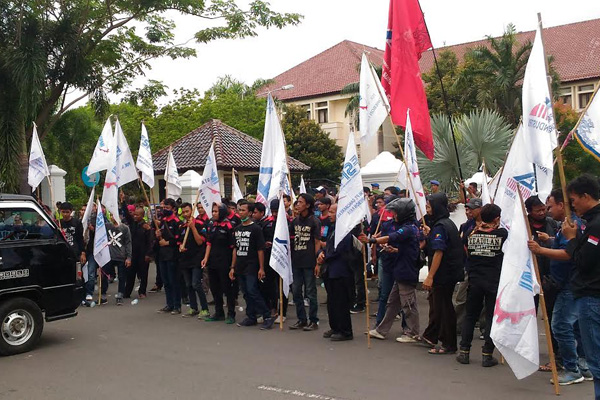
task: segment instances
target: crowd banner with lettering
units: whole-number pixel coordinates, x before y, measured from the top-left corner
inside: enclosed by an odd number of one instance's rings
[[[280,201],[271,253],[269,264],[280,276],[282,280],[282,290],[286,297],[289,295],[289,287],[293,281],[291,258],[291,245],[286,211],[284,202]]]
[[[338,200],[338,207],[336,216],[335,235],[334,247],[337,247],[340,242],[355,226],[363,221],[367,214],[366,200],[364,196],[362,179],[360,173],[360,167],[355,145],[354,134],[349,134],[347,149],[343,166],[341,183]]]
[[[199,190],[199,199],[205,210],[210,213],[214,204],[221,204],[220,185],[216,161],[216,158],[214,150],[214,140],[209,150],[205,167],[203,173]]]

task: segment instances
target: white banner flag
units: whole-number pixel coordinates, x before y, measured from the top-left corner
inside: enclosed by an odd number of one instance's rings
[[[221,204],[220,185],[213,142],[209,150],[205,167],[202,176],[201,184],[199,189],[200,193],[200,201],[209,215],[213,207],[213,203]]]
[[[94,244],[93,256],[99,266],[102,267],[110,261],[110,251],[108,246],[109,244],[108,236],[105,221],[100,202],[97,202],[97,214],[95,231]]]
[[[31,187],[33,192],[37,188],[44,178],[50,175],[50,172],[45,157],[38,135],[36,126],[34,122],[33,129],[31,147],[29,160],[28,177],[28,183]]]
[[[349,134],[345,160],[343,166],[341,183],[338,200],[338,207],[336,215],[335,236],[334,247],[336,247],[343,238],[358,224],[368,215],[366,204],[366,200],[364,196],[362,178],[360,174],[360,168],[353,134]]]
[[[113,135],[110,120],[110,116],[105,123],[104,127],[99,137],[87,170],[87,175],[91,176],[95,173],[108,169],[112,161],[110,152],[111,152],[113,140]]]
[[[555,130],[552,103],[548,87],[545,60],[545,54],[540,31],[538,26],[535,39],[525,71],[522,93],[523,113],[523,127],[525,144],[527,148],[527,160],[537,165],[542,175],[538,177],[537,184],[538,196],[543,203],[552,189],[553,164],[554,160],[553,151],[557,146],[557,135]]]
[[[281,199],[279,206],[274,235],[270,260],[269,265],[279,274],[282,279],[282,289],[287,298],[289,294],[289,287],[293,281],[291,258],[291,245],[286,211],[283,199]]]
[[[89,197],[84,214],[81,220],[82,226],[83,226],[84,236],[85,238],[87,235],[89,221],[92,211],[94,205],[95,191],[95,186],[94,186]]]
[[[182,191],[182,187],[174,157],[172,153],[172,148],[169,149],[165,173],[166,191],[166,197],[171,198],[175,200],[180,197]],[[210,208],[206,210],[213,210]]]
[[[503,247],[504,256],[502,266],[499,286],[490,335],[495,345],[507,361],[517,378],[522,379],[536,372],[539,367],[539,347],[536,311],[534,301],[534,295],[539,293],[539,285],[537,281],[530,250],[527,245],[528,238],[525,218],[523,214],[521,202],[517,198],[517,203],[513,210],[512,222],[513,226]]]
[[[502,211],[501,216],[501,223],[507,229],[511,229],[511,221],[514,215],[513,211],[519,202],[518,191],[519,189],[524,200],[530,197],[535,191],[535,176],[533,164],[528,161],[527,152],[527,148],[524,141],[523,127],[520,125],[516,134],[504,165],[504,169],[498,183],[498,188],[493,202],[500,207]]]
[[[364,52],[361,63],[359,89],[359,127],[362,143],[369,142],[374,139],[381,125],[388,116],[389,104],[386,96],[381,97],[384,92],[379,79],[375,79],[376,75],[369,62]]]
[[[141,129],[141,136],[139,149],[137,158],[136,167],[142,174],[141,178],[150,188],[154,188],[154,173],[151,149],[150,144],[149,137],[145,126],[142,122]]]
[[[238,183],[237,179],[235,175],[235,170],[232,170],[232,200],[237,203],[239,200],[244,198],[244,197]]]
[[[306,190],[305,182],[302,174],[299,189],[300,193],[307,193]]]
[[[600,161],[600,97],[595,93],[589,106],[575,130],[575,137],[585,151],[593,155],[596,159]]]
[[[416,209],[417,219],[421,220],[426,212],[426,198],[420,177],[419,167],[417,162],[416,149],[413,136],[412,127],[409,114],[411,110],[407,110],[407,114],[405,134],[404,154],[410,182],[407,182],[407,189],[411,198],[417,206]]]
[[[492,202],[489,186],[488,187],[487,171],[485,167],[485,161],[482,166],[483,176],[481,195],[482,205],[491,204]]]

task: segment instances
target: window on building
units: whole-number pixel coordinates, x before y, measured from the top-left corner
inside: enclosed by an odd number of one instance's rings
[[[581,109],[585,108],[590,100],[594,90],[594,84],[589,84],[587,85],[583,85],[578,87],[579,108]]]
[[[572,107],[574,106],[572,102],[572,90],[571,86],[566,88],[562,88],[560,91],[560,98],[563,103],[563,104],[568,105]]]
[[[300,106],[306,110],[306,119],[310,120],[311,118],[311,108],[310,104],[305,104]]]
[[[319,102],[315,104],[315,111],[317,115],[317,119],[318,123],[327,123],[328,121],[328,105],[327,101],[323,101],[325,102]]]

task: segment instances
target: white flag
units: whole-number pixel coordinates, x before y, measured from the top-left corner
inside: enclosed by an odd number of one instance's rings
[[[176,199],[180,197],[182,191],[182,187],[174,157],[172,153],[172,148],[169,148],[169,150],[165,172],[166,190],[166,197],[169,198]],[[213,210],[210,208],[206,210]]]
[[[136,165],[137,169],[141,172],[142,176],[141,177],[142,181],[146,183],[150,188],[154,188],[154,173],[151,149],[150,144],[149,137],[145,126],[142,122],[141,129],[141,136],[140,143]]]
[[[87,170],[87,175],[91,176],[95,173],[108,169],[111,162],[111,156],[110,152],[112,147],[113,135],[110,120],[110,116],[105,123],[104,127],[99,137]]]
[[[205,210],[209,213],[213,206],[213,203],[219,204],[221,203],[220,184],[214,149],[214,142],[210,147],[202,177],[201,184],[199,189],[200,193],[200,201]]]
[[[511,230],[511,221],[514,215],[513,211],[519,202],[518,191],[519,189],[524,200],[530,197],[535,191],[535,175],[533,165],[528,161],[527,152],[527,147],[525,146],[523,128],[521,124],[518,129],[507,157],[502,174],[498,182],[498,188],[493,202],[500,207],[502,211],[501,216],[501,222],[504,227]]]
[[[485,167],[485,163],[483,163],[482,169],[483,173],[483,177],[481,195],[482,205],[491,204],[492,202],[490,194],[490,190],[488,185],[487,172]]]
[[[365,143],[371,141],[376,135],[381,125],[388,116],[389,104],[386,96],[381,97],[384,91],[379,80],[374,78],[377,76],[369,63],[365,53],[363,53],[361,64],[359,88],[359,127],[361,138],[361,142]]]
[[[289,287],[293,281],[291,258],[291,245],[286,211],[283,200],[281,200],[279,206],[278,214],[275,229],[270,260],[269,265],[279,274],[282,279],[282,288],[286,298],[289,294]]]
[[[91,193],[86,206],[86,209],[82,218],[81,221],[83,228],[85,238],[87,235],[88,228],[90,216],[91,216],[94,203],[95,191],[95,185],[92,189]]]
[[[299,189],[300,193],[307,193],[306,190],[305,182],[304,181],[303,176],[302,174]]]
[[[503,247],[504,255],[498,291],[490,335],[495,345],[507,361],[517,378],[522,379],[537,371],[539,367],[539,347],[536,311],[534,301],[534,295],[539,293],[539,285],[537,281],[531,254],[527,245],[527,222],[523,214],[520,199],[517,199],[517,205],[513,208],[512,228],[509,232],[508,238]]]
[[[335,236],[334,247],[336,247],[343,238],[358,224],[362,222],[364,218],[368,216],[366,204],[366,200],[364,196],[362,178],[360,174],[360,168],[353,134],[349,134],[345,160],[343,166],[341,183],[338,200],[338,206],[336,215]]]
[[[28,183],[34,191],[37,188],[44,178],[50,175],[50,172],[45,157],[38,135],[36,126],[34,122],[33,129],[31,147],[29,160],[28,177]]]
[[[537,185],[538,195],[541,201],[545,201],[552,189],[553,163],[553,151],[557,146],[557,135],[555,130],[552,103],[548,87],[545,60],[545,54],[540,31],[538,26],[534,43],[529,58],[525,72],[522,91],[524,140],[527,148],[527,159],[538,166],[542,176],[538,176]]]
[[[99,266],[102,267],[110,261],[110,257],[109,242],[104,217],[101,206],[100,201],[97,204],[97,214],[95,231],[94,244],[94,248],[93,252],[94,258]]]
[[[585,151],[593,155],[596,159],[600,161],[600,98],[596,93],[593,98],[575,131],[575,137]]]
[[[232,200],[237,203],[237,201],[244,198],[244,197],[238,183],[237,179],[235,175],[235,171],[233,169],[232,172]]]
[[[407,182],[407,189],[409,193],[409,197],[414,201],[417,206],[416,209],[417,219],[422,219],[426,211],[426,198],[420,177],[419,167],[417,162],[416,149],[413,136],[412,127],[409,114],[410,110],[407,110],[407,114],[405,134],[404,154],[406,166],[410,182]]]

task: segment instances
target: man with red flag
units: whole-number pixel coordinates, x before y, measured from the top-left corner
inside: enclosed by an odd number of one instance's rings
[[[389,17],[382,77],[382,85],[390,101],[392,121],[397,125],[406,126],[407,109],[410,109],[414,139],[415,143],[429,159],[433,159],[434,153],[433,140],[428,107],[418,62],[423,52],[432,47],[431,42],[418,0],[390,0]]]

